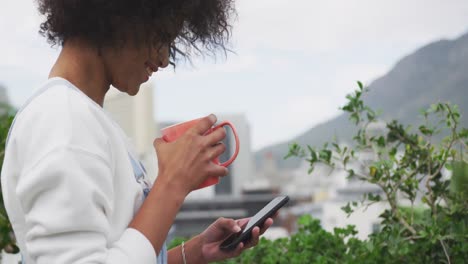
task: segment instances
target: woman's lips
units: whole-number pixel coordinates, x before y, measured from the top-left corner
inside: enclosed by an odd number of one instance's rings
[[[147,66],[146,69],[148,77],[151,77],[153,72],[151,68]]]
[[[158,66],[155,66],[157,65],[151,62],[152,61],[148,61],[144,64],[153,72],[157,72],[158,70]]]
[[[147,61],[146,63],[145,61],[146,71],[148,78],[152,76],[153,72],[157,72],[158,71],[158,67],[153,63],[149,61]]]

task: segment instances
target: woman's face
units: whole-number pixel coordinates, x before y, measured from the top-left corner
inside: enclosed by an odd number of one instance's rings
[[[148,80],[152,74],[158,71],[158,69],[167,67],[169,63],[169,45],[159,45],[159,47],[155,47],[147,48],[143,47],[125,46],[122,48],[110,48],[106,50],[103,50],[103,55],[107,78],[114,87],[123,92],[125,92],[131,95],[135,95],[139,90],[140,85]]]

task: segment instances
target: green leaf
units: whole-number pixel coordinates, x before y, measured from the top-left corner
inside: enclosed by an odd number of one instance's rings
[[[336,152],[340,154],[341,154],[341,150],[340,146],[336,143],[332,143],[332,144],[334,147]]]
[[[289,150],[288,154],[283,158],[286,159],[287,159],[291,157],[303,157],[304,153],[303,149],[300,147],[298,143],[295,142],[289,145]]]
[[[303,227],[310,225],[313,221],[312,217],[310,215],[306,214],[307,215],[302,215],[298,220],[298,224]]]
[[[362,90],[364,87],[364,86],[361,81],[357,81],[357,83],[360,89]]]
[[[358,124],[360,121],[359,115],[356,113],[352,113],[350,117],[350,120],[356,124]]]
[[[326,149],[322,149],[319,154],[319,158],[327,163],[330,163],[331,159],[332,152],[331,151]]]
[[[378,146],[381,147],[385,147],[386,141],[385,143],[385,138],[382,136],[380,136],[377,141]]]
[[[348,162],[349,162],[350,156],[346,156],[344,159],[343,164],[345,168]]]
[[[453,167],[451,163],[449,162],[448,161],[445,165],[445,168],[450,171],[454,168]]]
[[[346,206],[341,207],[341,211],[342,210],[349,216],[352,212],[353,214],[353,209],[352,209],[350,204],[349,201],[346,205]]]
[[[368,197],[367,195],[369,201],[371,201],[376,202],[381,201],[381,196],[378,194],[368,193]]]
[[[314,163],[314,162],[318,161],[317,153],[313,150],[310,152],[310,163]]]
[[[420,132],[425,135],[427,136],[431,136],[434,132],[434,130],[433,129],[429,129],[429,128],[423,125],[422,124],[419,128]]]

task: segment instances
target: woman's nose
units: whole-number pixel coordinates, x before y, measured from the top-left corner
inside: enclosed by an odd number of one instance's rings
[[[168,66],[169,62],[169,56],[167,56],[165,57],[160,60],[160,64],[159,66],[160,68],[164,68]]]
[[[169,48],[170,47],[166,46],[162,48],[161,49],[159,53],[159,66],[160,68],[164,68],[168,66],[169,64]]]

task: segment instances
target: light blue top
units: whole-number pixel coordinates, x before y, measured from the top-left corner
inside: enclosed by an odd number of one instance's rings
[[[151,188],[151,184],[152,183],[148,182],[148,179],[146,175],[146,170],[141,162],[136,160],[129,152],[129,157],[132,164],[133,169],[135,178],[137,181],[142,187],[144,195],[144,200],[148,195],[149,193]],[[160,264],[167,264],[167,248],[166,243],[164,243],[162,248],[158,255],[157,259],[157,263]]]

